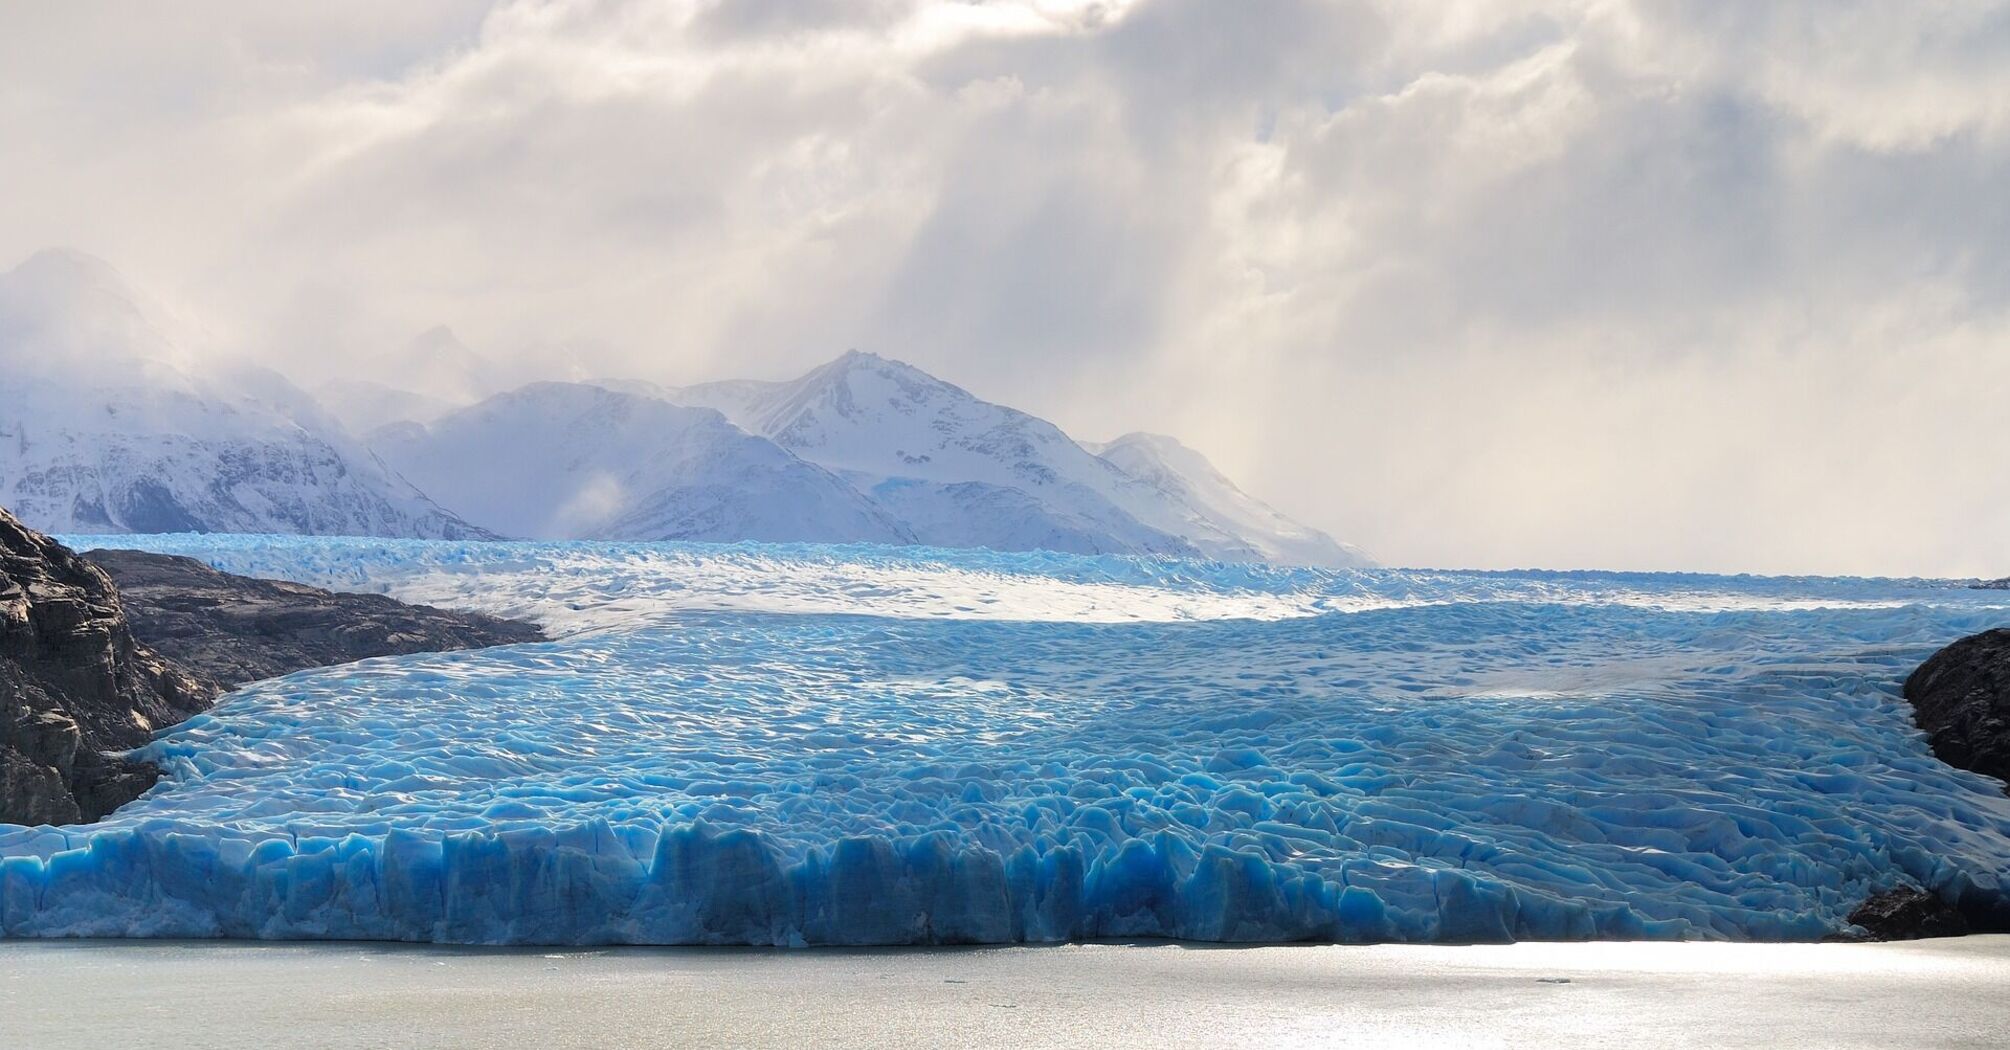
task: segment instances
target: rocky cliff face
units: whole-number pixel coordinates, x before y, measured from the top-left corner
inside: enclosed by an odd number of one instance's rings
[[[1927,733],[1934,753],[1948,764],[2010,781],[2010,628],[1999,628],[1958,640],[1932,656],[1905,680],[1904,695],[1913,705],[1916,724]]]
[[[102,551],[82,557],[0,510],[0,823],[63,824],[94,821],[145,792],[160,777],[157,769],[118,754],[146,743],[153,733],[207,708],[224,689],[306,668],[379,656],[542,640],[542,632],[532,624],[408,605],[383,596],[342,594],[283,582],[231,576],[189,559],[125,551]]]
[[[379,656],[453,650],[545,640],[540,628],[523,622],[406,604],[381,595],[338,593],[289,582],[249,578],[220,572],[194,559],[129,550],[95,550],[83,555],[110,575],[134,631],[157,651],[228,688],[300,670]]]
[[[137,641],[122,611],[114,586],[102,571],[63,546],[27,528],[6,511],[0,509],[0,823],[65,823],[96,819],[146,790],[159,776],[152,767],[107,754],[142,745],[156,728],[172,725],[208,707],[217,693],[216,685],[190,673]]]

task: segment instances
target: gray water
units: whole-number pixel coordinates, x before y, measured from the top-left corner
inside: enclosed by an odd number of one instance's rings
[[[947,950],[471,950],[377,944],[89,941],[0,943],[0,1045],[12,1050],[130,1047],[737,1047],[1240,1046],[1543,1047],[2000,1047],[2010,1040],[2010,935],[1884,945],[1757,945],[1646,943],[1224,948],[1094,945]]]

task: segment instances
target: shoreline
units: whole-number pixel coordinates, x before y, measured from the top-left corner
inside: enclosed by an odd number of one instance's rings
[[[1180,942],[936,948],[463,948],[383,942],[130,941],[102,940],[0,941],[0,1006],[24,1047],[47,1048],[130,1046],[264,1046],[281,1033],[289,1045],[321,1047],[542,1045],[563,1047],[795,1045],[852,1046],[1242,1045],[1455,1046],[1655,1046],[1960,1047],[1989,1045],[2010,1019],[2010,935],[1978,935],[1913,942],[1798,944],[1699,942],[1527,942],[1510,945],[1193,945]]]

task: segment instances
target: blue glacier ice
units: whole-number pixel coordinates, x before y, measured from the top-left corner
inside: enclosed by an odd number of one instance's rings
[[[373,938],[465,943],[896,944],[1170,937],[1215,941],[1487,941],[1595,938],[1812,939],[1848,930],[1847,913],[1871,891],[1917,885],[1978,913],[2009,918],[2010,804],[2000,784],[1933,759],[1895,691],[1906,671],[1949,639],[2010,620],[2005,594],[1916,581],[1566,573],[1338,572],[1034,554],[758,545],[496,544],[281,537],[162,536],[107,541],[200,557],[224,569],[539,618],[559,640],[476,652],[385,658],[250,685],[142,749],[170,771],[155,790],[98,825],[0,829],[0,932],[10,936]]]

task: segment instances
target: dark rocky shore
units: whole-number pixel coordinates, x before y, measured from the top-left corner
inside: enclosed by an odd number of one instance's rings
[[[371,657],[538,641],[545,636],[532,624],[403,604],[385,596],[336,593],[289,583],[232,576],[190,559],[124,551],[101,551],[82,557],[0,510],[0,823],[57,824],[94,821],[143,793],[158,780],[159,770],[118,754],[145,743],[153,733],[207,709],[225,689],[292,671]]]
[[[1971,931],[1971,924],[1961,912],[1928,891],[1906,887],[1875,894],[1850,914],[1849,921],[1865,930],[1871,940],[1883,941],[1966,935]]]
[[[1926,734],[1934,755],[1951,765],[2003,780],[2010,779],[2010,628],[1999,628],[1958,640],[1934,654],[1906,679],[1902,694],[1910,702],[1914,723]],[[1899,888],[1874,895],[1849,917],[1878,940],[1960,935],[1975,930],[2004,929],[2006,917],[2002,905],[1968,914],[1933,895],[1917,889]]]
[[[309,667],[326,666],[379,656],[466,649],[545,640],[542,630],[529,623],[404,603],[381,595],[333,592],[290,582],[249,578],[220,572],[195,559],[129,550],[91,550],[82,556],[109,574],[134,633],[155,651],[228,689]]]
[[[1999,628],[1958,640],[1935,654],[1909,676],[1904,685],[1904,696],[1912,705],[1916,724],[1927,734],[1933,752],[1950,765],[2010,781],[2010,628]]]

